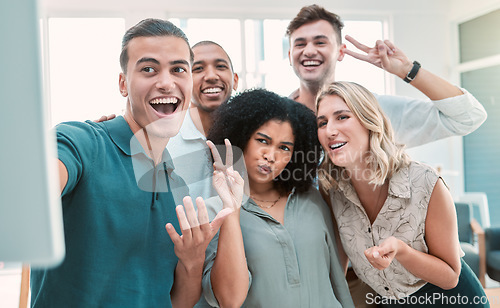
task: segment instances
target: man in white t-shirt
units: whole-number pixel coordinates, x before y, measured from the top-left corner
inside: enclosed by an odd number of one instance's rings
[[[289,24],[286,33],[290,41],[289,59],[295,73],[300,81],[299,88],[288,96],[315,111],[316,96],[324,86],[335,81],[335,71],[337,62],[342,61],[345,55],[370,63],[402,79],[413,86],[427,96],[428,100],[386,95],[376,95],[377,99],[390,120],[396,134],[396,141],[405,144],[409,147],[417,146],[447,137],[465,135],[474,131],[486,120],[487,114],[483,107],[469,92],[454,85],[421,67],[419,63],[411,60],[390,41],[377,41],[375,47],[367,47],[348,35],[346,39],[362,52],[350,51],[342,41],[343,22],[339,16],[317,5],[309,5],[302,8]],[[367,307],[365,300],[366,292],[374,292],[363,286],[352,271],[348,271],[347,276],[352,296],[356,307]]]
[[[238,83],[238,76],[234,71],[230,57],[220,45],[211,41],[201,41],[193,46],[194,60],[192,69],[193,81],[193,90],[191,106],[187,113],[179,133],[169,141],[167,148],[174,161],[176,173],[180,175],[188,185],[191,197],[195,198],[199,196],[207,198],[216,194],[212,186],[212,176],[213,170],[210,152],[206,144],[206,136],[213,122],[214,111],[231,97],[232,91],[237,89]]]
[[[290,41],[289,59],[295,73],[300,79],[300,86],[289,97],[315,110],[315,97],[323,86],[335,81],[335,69],[338,61],[342,61],[345,55],[370,63],[404,80],[426,95],[429,99],[425,100],[394,96],[382,95],[376,97],[390,119],[396,134],[396,140],[411,147],[452,136],[469,134],[479,127],[486,119],[487,115],[483,107],[469,92],[454,85],[421,67],[419,63],[411,60],[390,41],[377,41],[375,47],[367,47],[349,36],[345,36],[361,53],[349,50],[342,42],[342,33],[343,23],[339,16],[317,5],[310,5],[302,8],[294,19],[289,23],[286,33]]]

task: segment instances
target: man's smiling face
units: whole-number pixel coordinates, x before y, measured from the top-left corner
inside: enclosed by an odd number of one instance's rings
[[[233,71],[231,63],[229,58],[225,51],[219,46],[215,44],[206,43],[198,45],[193,48],[194,60],[192,71],[193,77],[193,104],[197,107],[206,112],[210,112],[215,110],[223,103],[229,99],[233,90],[236,90],[238,83],[238,76]]]
[[[123,96],[127,97],[127,106],[125,118],[134,133],[148,126],[148,132],[163,138],[169,138],[177,134],[180,127],[191,98],[192,88],[192,82],[189,47],[183,39],[172,36],[153,36],[151,37],[138,37],[131,40],[128,45],[128,59],[127,73],[120,73],[120,90]]]
[[[327,82],[334,81],[335,70],[337,61],[341,61],[344,55],[343,48],[345,46],[338,43],[334,30],[331,24],[325,20],[319,20],[305,24],[294,31],[290,36],[290,44],[289,59],[295,73],[303,83],[309,83],[321,86]]]

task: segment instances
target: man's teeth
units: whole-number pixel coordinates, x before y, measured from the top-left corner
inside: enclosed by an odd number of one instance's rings
[[[215,88],[208,88],[204,90],[203,89],[203,93],[207,94],[214,93],[218,93],[222,91],[222,89],[217,87]]]
[[[170,98],[161,98],[155,99],[150,102],[150,104],[156,105],[157,104],[176,104],[178,100],[177,99],[173,97],[168,97]]]
[[[174,113],[177,108],[179,105],[180,100],[174,97],[168,97],[166,98],[159,98],[151,100],[150,104],[154,110],[155,109],[157,113],[168,115]]]
[[[341,147],[347,143],[345,142],[341,143],[336,143],[331,145],[330,147],[333,151],[334,150]]]
[[[303,64],[305,66],[316,66],[320,65],[320,62],[319,61],[315,61],[309,60],[311,61],[304,61]]]

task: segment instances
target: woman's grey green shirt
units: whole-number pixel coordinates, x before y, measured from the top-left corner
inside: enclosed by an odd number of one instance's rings
[[[250,277],[249,291],[243,307],[354,307],[343,272],[339,263],[330,210],[316,189],[311,188],[307,193],[291,193],[286,204],[283,225],[259,207],[250,198],[243,202],[240,217],[240,221]],[[213,264],[216,254],[218,239],[218,234],[212,241],[207,249],[203,280],[203,293],[206,301],[217,308],[218,304],[212,290],[210,278]],[[222,208],[222,202],[217,196],[206,201],[211,220]]]

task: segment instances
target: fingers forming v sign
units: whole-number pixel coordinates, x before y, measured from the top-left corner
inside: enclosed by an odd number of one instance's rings
[[[225,139],[226,151],[226,164],[224,165],[221,157],[216,147],[211,141],[206,141],[212,153],[214,160],[214,166],[213,185],[219,196],[222,199],[224,208],[229,208],[236,209],[240,208],[242,202],[244,182],[240,175],[233,167],[233,153],[231,144],[228,139]]]
[[[358,49],[365,53],[360,53],[346,49],[345,48],[345,53],[355,58],[372,64],[400,77],[402,77],[411,69],[412,63],[406,55],[391,42],[388,40],[377,40],[374,47],[369,47],[359,42],[350,36],[346,35],[346,40],[350,42]]]
[[[230,142],[226,139],[226,165],[223,164],[219,153],[212,142],[207,142],[214,156],[214,186],[223,202],[224,208],[219,212],[210,224],[209,219],[204,200],[200,197],[196,199],[198,214],[197,214],[190,196],[184,197],[183,202],[184,206],[180,205],[176,206],[176,211],[180,226],[182,235],[179,235],[170,223],[166,224],[166,229],[170,237],[174,244],[174,250],[181,263],[188,269],[203,265],[205,257],[205,251],[208,245],[219,229],[225,218],[241,205],[244,181],[237,171],[233,170],[233,154]]]

